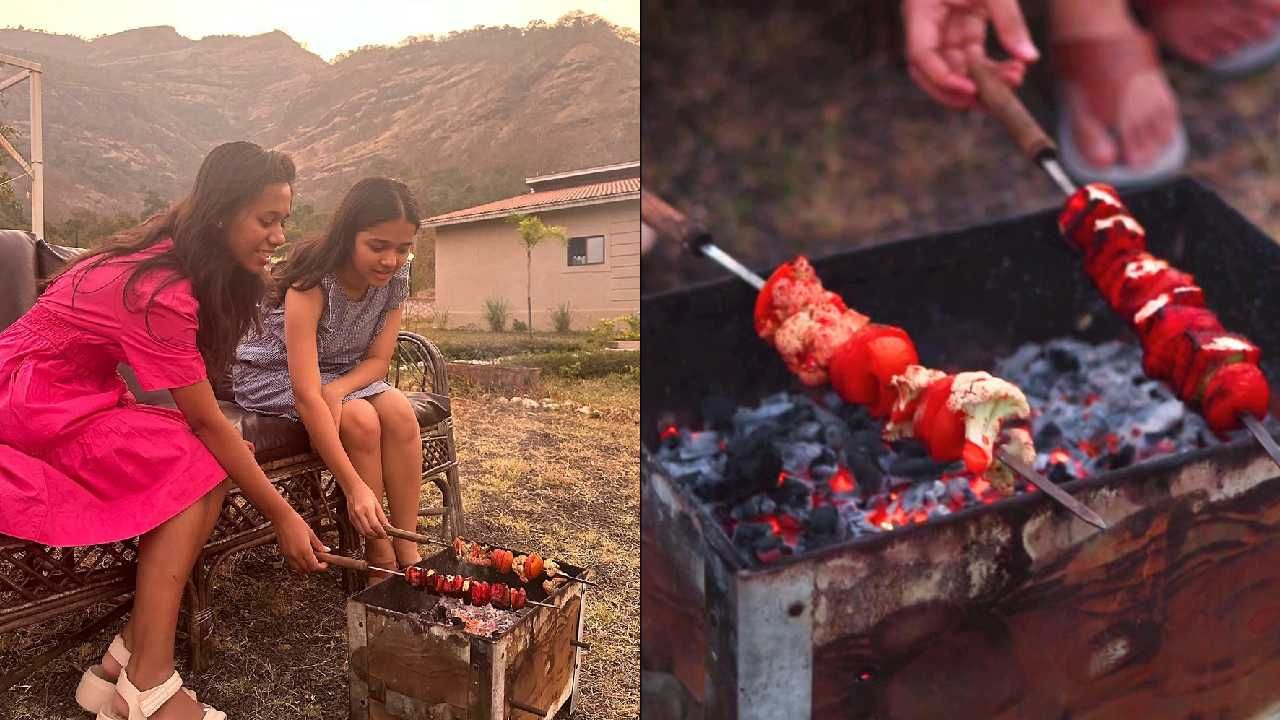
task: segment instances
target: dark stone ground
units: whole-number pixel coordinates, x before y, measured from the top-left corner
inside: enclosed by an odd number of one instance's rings
[[[981,113],[955,113],[935,104],[911,82],[893,45],[895,4],[872,0],[814,4],[779,2],[732,8],[693,0],[644,1],[641,82],[643,185],[705,223],[721,246],[754,268],[767,268],[800,252],[817,256],[891,240],[973,225],[1058,206],[1062,197],[1044,174],[1021,157],[1001,127]],[[1186,66],[1169,60],[1172,83],[1179,98],[1192,149],[1186,172],[1203,182],[1274,237],[1280,230],[1280,68],[1224,85]],[[709,260],[696,261],[660,247],[644,258],[641,292],[649,293],[723,275]],[[1052,82],[1042,59],[1020,94],[1047,127],[1053,117]],[[1046,46],[1034,4],[1030,10],[1042,52]],[[890,39],[869,51],[868,37]]]

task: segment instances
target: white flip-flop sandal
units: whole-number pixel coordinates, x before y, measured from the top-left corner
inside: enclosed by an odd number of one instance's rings
[[[1104,116],[1116,116],[1127,85],[1122,85],[1132,74],[1120,79],[1113,73],[1116,66],[1153,68],[1158,70],[1160,66],[1154,39],[1148,32],[1135,31],[1121,36],[1056,40],[1052,45],[1053,60],[1061,78],[1084,76],[1104,85],[1096,91],[1104,94],[1100,101],[1107,109]],[[1059,94],[1059,109],[1056,130],[1060,160],[1065,170],[1080,183],[1103,182],[1126,190],[1152,185],[1172,178],[1180,173],[1188,157],[1189,149],[1185,128],[1179,120],[1172,138],[1150,164],[1141,168],[1118,164],[1108,167],[1098,167],[1089,162],[1081,151],[1070,122],[1071,108],[1074,100],[1068,91]]]
[[[129,710],[127,717],[119,717],[112,710],[111,701],[106,702],[98,711],[96,720],[145,720],[151,717],[176,694],[181,691],[189,692],[184,687],[180,675],[175,671],[163,683],[145,691],[141,691],[130,681],[126,667],[122,672],[114,690],[125,700]],[[200,720],[228,720],[227,714],[207,705],[202,705],[203,711]]]

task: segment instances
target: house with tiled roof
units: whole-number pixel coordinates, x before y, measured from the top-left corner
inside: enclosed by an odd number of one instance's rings
[[[563,226],[567,241],[545,240],[532,251],[532,301],[534,330],[552,330],[552,313],[565,304],[571,309],[573,329],[584,329],[604,318],[614,318],[639,311],[640,256],[639,161],[525,178],[529,192],[427,218],[424,225],[435,229],[436,310],[447,312],[450,326],[473,324],[485,327],[484,303],[491,298],[506,299],[512,319],[526,319],[526,253],[515,226],[506,220],[514,213],[537,215],[547,226]]]

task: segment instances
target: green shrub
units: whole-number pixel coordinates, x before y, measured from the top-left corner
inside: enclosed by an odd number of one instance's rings
[[[596,350],[577,352],[559,352],[521,355],[502,360],[503,364],[510,365],[541,368],[543,372],[567,378],[578,379],[601,377],[614,374],[639,375],[639,351],[624,351]]]
[[[621,318],[625,327],[622,336],[613,338],[619,340],[640,340],[640,318],[639,313],[633,313]]]
[[[448,328],[449,313],[447,309],[437,308],[433,314],[433,320],[432,324],[434,328],[443,330]]]
[[[512,328],[513,332],[528,332],[529,328],[523,321],[516,319],[512,321]]]
[[[491,331],[496,332],[504,332],[506,328],[509,312],[508,304],[505,298],[497,298],[491,297],[485,301],[484,313],[487,322]]]
[[[565,302],[552,312],[551,317],[555,331],[558,333],[569,333],[572,322],[572,311],[569,303]]]

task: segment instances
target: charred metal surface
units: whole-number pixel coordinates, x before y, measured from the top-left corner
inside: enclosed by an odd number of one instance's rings
[[[642,461],[642,589],[646,636],[655,625],[686,638],[705,632],[706,686],[697,693],[686,666],[680,679],[713,717],[752,717],[747,698],[804,710],[786,717],[897,718],[1013,718],[1262,717],[1280,704],[1280,489],[1276,468],[1252,441],[1241,441],[1166,457],[1065,486],[1112,525],[1102,533],[1056,508],[1038,493],[963,511],[930,523],[828,547],[760,569],[747,569],[720,526],[682,489]],[[874,320],[907,327],[928,363],[946,369],[985,367],[1023,342],[1070,335],[1092,342],[1127,337],[1058,237],[1051,212],[815,261],[826,285]],[[700,418],[795,386],[771,350],[753,335],[750,288],[726,281],[644,300],[643,334],[673,351],[643,356],[642,427],[647,448],[667,421],[697,428]],[[1280,295],[1280,247],[1202,187],[1184,179],[1126,199],[1148,230],[1151,251],[1194,274],[1226,327],[1247,335],[1263,349],[1263,370],[1275,380],[1280,356],[1280,328],[1267,309]],[[810,640],[803,650],[787,623],[805,619]],[[776,614],[797,604],[801,614],[780,621]],[[703,619],[683,604],[702,601]]]

